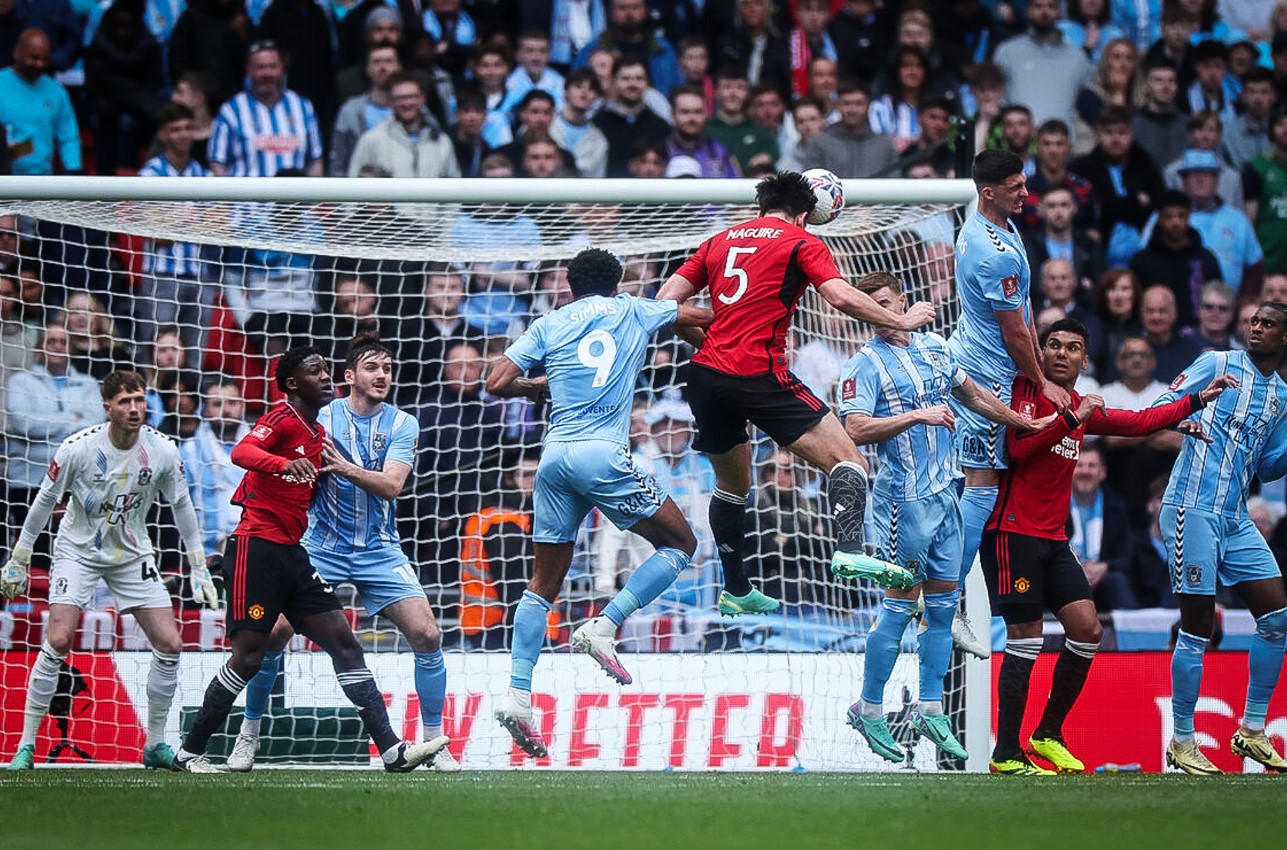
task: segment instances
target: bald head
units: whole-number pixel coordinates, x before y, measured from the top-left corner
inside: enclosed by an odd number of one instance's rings
[[[1178,316],[1177,303],[1173,292],[1165,285],[1155,285],[1147,288],[1143,294],[1141,304],[1141,316],[1143,327],[1150,337],[1162,339],[1168,338],[1175,326]]]
[[[30,28],[23,31],[20,35],[14,51],[14,68],[16,73],[25,80],[33,83],[50,70],[50,57],[51,45],[48,36],[40,29]]]
[[[1041,266],[1040,279],[1040,288],[1051,305],[1065,307],[1072,301],[1076,285],[1075,271],[1072,263],[1065,259],[1049,259]]]

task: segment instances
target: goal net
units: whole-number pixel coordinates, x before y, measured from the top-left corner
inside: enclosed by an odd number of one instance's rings
[[[706,237],[754,213],[750,181],[469,181],[38,178],[0,180],[0,300],[3,305],[4,386],[24,388],[3,398],[5,557],[57,443],[70,433],[103,418],[92,379],[116,368],[137,368],[149,382],[150,422],[180,442],[208,553],[217,555],[238,514],[226,501],[239,475],[227,460],[228,446],[281,397],[272,380],[275,354],[298,343],[320,347],[342,386],[344,352],[355,333],[373,331],[395,352],[395,403],[418,418],[421,430],[416,467],[399,502],[399,530],[443,632],[448,680],[444,725],[466,769],[507,768],[523,761],[491,711],[507,687],[512,611],[532,570],[530,487],[548,410],[524,400],[495,400],[482,391],[485,366],[536,317],[569,301],[565,264],[583,246],[605,247],[625,263],[622,291],[649,296]],[[534,701],[555,767],[850,770],[887,768],[845,724],[845,711],[860,691],[865,637],[878,609],[880,589],[832,578],[827,568],[832,539],[820,476],[757,433],[745,560],[754,582],[785,604],[778,615],[721,619],[714,610],[721,574],[706,514],[714,473],[691,447],[693,434],[684,394],[689,348],[665,331],[654,340],[638,384],[631,449],[668,489],[693,525],[700,545],[690,567],[658,601],[629,618],[620,645],[635,685],[611,686],[590,660],[567,652],[572,629],[598,612],[650,549],[594,512],[579,532],[572,571],[550,618],[546,650],[536,670]],[[37,747],[37,761],[137,763],[146,709],[147,640],[101,584],[78,634]],[[848,207],[834,223],[818,229],[848,277],[888,269],[904,280],[910,298],[938,304],[937,332],[949,332],[956,315],[951,248],[973,187],[950,181],[848,182]],[[286,656],[265,723],[260,764],[368,764],[372,753],[323,653],[297,637]],[[162,507],[152,519],[160,569],[171,585],[185,647],[168,740],[177,745],[226,649],[223,615],[188,602],[173,517]],[[48,534],[38,544],[30,593],[0,609],[1,759],[16,749],[28,671],[43,638],[48,615]],[[834,401],[840,368],[871,333],[808,293],[788,341],[794,371],[820,398]],[[389,620],[367,614],[349,586],[337,588],[388,703],[395,728],[417,737],[421,719],[410,646]],[[957,658],[950,673],[949,709],[977,770],[986,763],[988,665]],[[961,763],[939,762],[931,742],[917,740],[906,718],[918,686],[912,627],[884,699],[893,727],[918,769],[965,769]],[[54,380],[60,358],[49,338],[67,340],[72,378]],[[216,760],[230,748],[240,709],[210,747]],[[977,622],[986,628],[986,600],[970,589]]]

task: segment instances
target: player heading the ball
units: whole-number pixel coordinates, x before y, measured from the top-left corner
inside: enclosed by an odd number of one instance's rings
[[[567,275],[574,301],[537,319],[520,339],[492,362],[487,381],[487,392],[503,397],[552,398],[551,422],[537,471],[534,495],[534,574],[514,613],[511,686],[494,714],[522,750],[535,757],[544,757],[548,750],[533,722],[531,703],[532,676],[544,639],[548,615],[569,569],[578,528],[591,508],[596,507],[620,529],[631,529],[657,548],[639,567],[600,615],[579,627],[570,639],[574,649],[589,654],[615,682],[631,684],[632,678],[619,661],[615,647],[616,630],[632,612],[656,599],[687,566],[696,548],[695,536],[680,509],[650,474],[636,466],[629,449],[629,426],[634,390],[654,332],[665,325],[694,328],[708,327],[714,317],[711,311],[666,300],[651,300],[615,293],[623,271],[619,260],[602,249],[585,249],[569,262]],[[521,375],[543,363],[545,378],[523,379]]]
[[[875,325],[911,331],[934,320],[935,307],[920,301],[899,316],[845,281],[825,243],[803,229],[818,200],[810,181],[798,172],[782,172],[762,179],[755,190],[760,217],[731,227],[707,240],[663,286],[657,298],[683,301],[708,288],[715,317],[708,331],[681,331],[681,335],[699,347],[690,369],[689,397],[699,433],[693,447],[708,455],[717,477],[708,515],[724,572],[724,587],[718,603],[721,614],[774,612],[780,604],[752,586],[743,568],[746,503],[751,485],[751,452],[746,423],[753,423],[780,445],[828,475],[828,496],[836,531],[836,547],[830,567],[838,576],[869,578],[884,586],[906,587],[914,579],[906,569],[863,553],[863,527],[868,485],[868,466],[834,413],[790,371],[784,344],[799,302],[808,286],[814,286],[829,304],[849,316]]]

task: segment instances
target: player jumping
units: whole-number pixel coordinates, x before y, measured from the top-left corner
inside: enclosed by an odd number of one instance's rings
[[[958,576],[962,539],[955,456],[950,435],[956,420],[947,403],[950,396],[988,420],[1027,431],[1042,428],[1054,419],[1026,420],[979,386],[954,365],[946,342],[940,335],[879,328],[871,341],[842,367],[839,411],[849,435],[857,445],[877,444],[880,466],[873,490],[877,498],[873,513],[878,557],[905,567],[915,578],[910,589],[887,589],[876,623],[867,638],[861,700],[848,709],[848,722],[864,736],[875,753],[890,761],[902,762],[906,755],[890,733],[884,714],[884,690],[898,657],[902,636],[914,614],[923,582],[926,630],[919,637],[920,672],[919,701],[911,716],[911,723],[949,757],[967,759],[942,705],[943,683],[951,658],[953,617],[959,601]],[[897,316],[907,309],[901,283],[893,274],[878,272],[864,276],[855,286]]]
[[[1171,474],[1159,518],[1174,590],[1180,605],[1180,628],[1171,664],[1173,736],[1166,749],[1166,764],[1190,774],[1220,774],[1195,741],[1194,713],[1199,696],[1204,654],[1212,632],[1217,580],[1236,591],[1255,618],[1256,628],[1248,654],[1249,681],[1243,718],[1228,747],[1233,754],[1259,762],[1271,771],[1287,772],[1287,764],[1265,733],[1266,712],[1282,668],[1287,634],[1287,596],[1275,557],[1249,517],[1246,502],[1252,475],[1268,482],[1287,473],[1287,387],[1276,373],[1283,363],[1287,339],[1287,303],[1263,303],[1251,320],[1247,351],[1205,352],[1175,380],[1158,404],[1226,372],[1238,379],[1238,393],[1227,393],[1197,418],[1211,442],[1185,441]]]
[[[709,287],[715,318],[707,334],[689,333],[685,337],[700,344],[690,372],[688,395],[699,433],[693,448],[708,454],[717,478],[708,513],[724,574],[724,586],[717,605],[725,615],[772,612],[781,604],[752,587],[743,570],[746,503],[751,485],[751,451],[746,426],[751,421],[777,443],[828,475],[828,498],[837,532],[831,569],[846,578],[869,578],[884,586],[907,586],[913,578],[904,568],[863,554],[863,526],[868,485],[867,465],[835,415],[788,368],[784,343],[800,298],[811,284],[839,312],[875,325],[911,331],[934,320],[934,306],[916,302],[904,315],[895,315],[852,286],[841,275],[827,246],[803,227],[817,200],[805,177],[795,172],[782,172],[759,181],[756,191],[760,217],[723,231],[705,242],[663,286],[657,298],[684,301]]]
[[[348,623],[330,585],[317,573],[300,541],[307,525],[309,504],[316,492],[327,437],[318,413],[335,395],[322,354],[312,347],[299,347],[282,354],[275,378],[287,401],[264,415],[232,452],[232,461],[248,470],[232,499],[243,508],[242,520],[229,538],[224,560],[230,594],[227,628],[232,655],[210,682],[191,729],[174,761],[174,770],[207,773],[218,772],[204,755],[210,736],[223,725],[236,697],[258,671],[279,615],[284,615],[295,630],[309,637],[331,656],[338,680],[347,698],[356,705],[367,732],[377,745],[387,772],[407,772],[429,761],[450,742],[445,736],[422,743],[402,742],[392,729],[382,695],[364,660],[362,649]]]
[[[309,509],[309,526],[302,541],[312,564],[328,583],[350,582],[355,586],[369,615],[389,618],[409,642],[414,654],[414,682],[420,705],[424,741],[443,735],[442,715],[446,689],[446,674],[441,647],[441,634],[419,578],[402,549],[396,526],[396,501],[413,464],[420,428],[413,417],[386,403],[393,381],[392,353],[372,336],[354,339],[346,359],[344,377],[351,390],[347,398],[333,400],[321,410],[317,420],[327,433],[318,492]],[[243,723],[226,768],[239,773],[252,770],[259,742],[261,721],[281,665],[282,651],[292,632],[285,620],[279,622],[258,673],[249,681]],[[434,757],[431,767],[439,772],[459,771],[459,763],[445,748]]]
[[[1011,151],[987,150],[976,155],[971,172],[978,191],[978,210],[964,222],[956,243],[955,276],[957,292],[961,302],[961,316],[948,344],[954,360],[972,380],[1007,403],[1016,372],[1025,375],[1057,409],[1064,409],[1071,403],[1067,391],[1044,378],[1030,307],[1030,269],[1020,232],[1008,218],[1021,212],[1027,194],[1023,160]],[[1006,468],[1005,429],[953,400],[958,459],[966,479],[960,503],[965,536],[957,585],[963,586],[977,554],[983,529],[995,505],[1001,471]],[[954,624],[955,639],[961,648],[983,659],[991,655],[988,647],[975,636],[963,615]]]
[[[687,566],[696,547],[695,536],[677,505],[649,474],[637,467],[628,449],[632,396],[653,332],[666,325],[706,328],[714,318],[712,312],[666,300],[653,301],[615,293],[623,267],[608,251],[586,248],[569,263],[567,274],[574,301],[534,321],[525,334],[493,362],[487,380],[487,392],[500,396],[552,397],[551,422],[538,468],[534,498],[535,572],[514,613],[511,685],[495,715],[521,749],[534,757],[544,757],[548,751],[533,721],[531,702],[532,675],[544,641],[548,615],[570,567],[577,530],[591,508],[596,507],[620,529],[631,529],[657,548],[655,553],[638,567],[602,613],[573,632],[572,647],[588,654],[617,682],[630,685],[632,678],[616,657],[615,634],[625,618],[660,595]],[[542,363],[548,379],[527,380],[520,376]]]
[[[1072,407],[1059,413],[1054,423],[1040,432],[1008,431],[1005,439],[1012,463],[1001,475],[999,498],[984,535],[980,552],[994,612],[1005,619],[1008,637],[997,686],[998,711],[996,741],[990,765],[992,772],[1015,775],[1044,775],[1052,772],[1030,762],[1019,745],[1019,734],[1027,701],[1031,674],[1043,644],[1043,609],[1054,613],[1064,628],[1065,642],[1054,668],[1050,694],[1044,713],[1029,741],[1033,751],[1062,772],[1081,773],[1085,765],[1068,750],[1063,738],[1063,723],[1082,690],[1103,635],[1086,574],[1069,545],[1067,535],[1073,475],[1085,434],[1141,437],[1178,424],[1181,432],[1201,439],[1201,427],[1185,418],[1218,398],[1226,387],[1237,385],[1231,377],[1212,371],[1205,388],[1171,399],[1167,404],[1140,412],[1108,409],[1099,395],[1079,396],[1072,388],[1088,361],[1088,331],[1081,322],[1067,317],[1054,323],[1041,337],[1043,380],[1054,383],[1072,398]],[[1021,375],[1013,383],[1011,407],[1024,417],[1043,417],[1058,412],[1040,385]]]
[[[103,378],[100,389],[108,421],[82,430],[68,437],[59,447],[27,515],[11,557],[0,573],[0,593],[9,600],[25,593],[33,544],[64,495],[70,500],[53,542],[47,634],[29,676],[22,735],[9,770],[32,769],[36,736],[56,690],[61,666],[71,647],[82,610],[90,605],[97,580],[103,579],[116,598],[118,611],[132,613],[153,647],[146,689],[148,700],[143,766],[169,770],[176,756],[163,737],[178,679],[181,641],[170,598],[157,569],[145,519],[159,494],[171,505],[190,568],[190,582],[194,601],[217,608],[218,598],[205,561],[201,535],[177,448],[171,440],[146,425],[146,380],[133,371],[114,371]]]

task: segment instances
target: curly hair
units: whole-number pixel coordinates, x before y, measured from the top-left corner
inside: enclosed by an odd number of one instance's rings
[[[320,350],[313,346],[301,346],[287,350],[281,357],[278,363],[275,378],[277,387],[284,393],[289,392],[286,383],[288,379],[292,378],[306,360],[313,356],[324,357]]]
[[[567,270],[568,283],[575,299],[590,295],[598,295],[611,296],[622,278],[624,269],[616,256],[606,250],[595,248],[581,250],[568,264]]]

